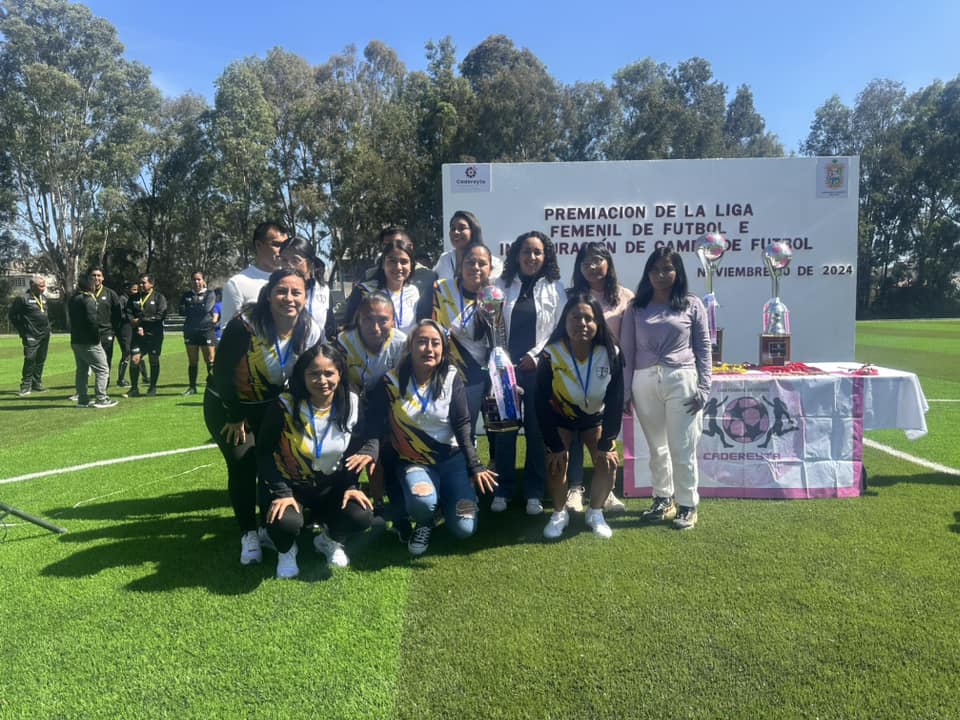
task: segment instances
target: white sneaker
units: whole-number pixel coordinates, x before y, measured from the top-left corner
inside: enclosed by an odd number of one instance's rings
[[[258,530],[258,537],[260,541],[261,547],[276,552],[276,548],[274,543],[265,527],[260,527]]]
[[[241,536],[241,551],[240,562],[243,566],[262,562],[262,552],[260,540],[257,531],[248,531]]]
[[[569,513],[565,510],[557,512],[553,512],[548,522],[543,531],[544,537],[548,539],[558,539],[569,524]]]
[[[294,543],[286,553],[279,553],[276,574],[277,579],[291,579],[299,576],[299,568],[297,562],[298,547],[295,541]]]
[[[508,503],[507,499],[503,497],[495,497],[491,503],[490,508],[491,512],[498,513],[503,512],[507,509]]]
[[[425,553],[428,548],[432,529],[430,526],[420,525],[415,528],[408,543],[408,549],[411,554],[415,556],[419,556]]]
[[[328,563],[338,567],[347,567],[349,564],[349,559],[342,544],[334,540],[324,531],[314,536],[313,542],[315,549],[326,557]]]
[[[543,506],[540,500],[536,498],[531,498],[527,500],[526,507],[526,514],[532,516],[543,514]]]
[[[586,512],[585,520],[588,527],[590,527],[595,535],[608,540],[612,535],[612,530],[606,522],[603,514],[603,510],[590,508]]]
[[[580,486],[570,487],[567,494],[565,505],[566,509],[573,512],[582,513],[584,510],[584,504],[583,500],[584,494],[584,488],[581,484]]]
[[[625,512],[626,508],[624,502],[616,496],[612,490],[611,490],[604,502],[603,508],[606,512],[615,513],[620,513]]]

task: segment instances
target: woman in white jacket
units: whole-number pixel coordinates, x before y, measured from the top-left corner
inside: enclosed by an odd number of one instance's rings
[[[537,359],[555,326],[565,301],[554,245],[549,237],[539,231],[529,231],[520,235],[510,247],[505,261],[503,275],[496,282],[505,292],[504,314],[507,336],[507,349],[515,367],[518,384],[523,390],[523,424],[526,441],[526,457],[524,471],[524,492],[527,514],[536,515],[543,512],[542,499],[546,480],[545,451],[535,409],[535,394]],[[495,512],[504,511],[514,492],[516,469],[516,432],[499,432],[495,438],[495,462],[500,482],[490,509]]]

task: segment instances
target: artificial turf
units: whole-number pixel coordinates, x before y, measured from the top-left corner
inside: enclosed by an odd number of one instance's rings
[[[955,580],[960,574],[960,478],[926,469],[867,448],[870,485],[862,498],[801,501],[705,500],[697,530],[685,533],[639,523],[645,500],[630,500],[626,515],[608,517],[615,536],[605,543],[593,537],[575,515],[568,538],[552,544],[541,540],[544,517],[528,518],[519,505],[498,516],[483,511],[477,537],[456,543],[440,527],[427,555],[413,561],[392,535],[378,529],[350,544],[351,568],[332,571],[302,542],[299,581],[274,580],[275,555],[266,551],[263,566],[239,566],[238,536],[226,498],[222,459],[210,449],[0,485],[0,500],[47,518],[70,530],[59,537],[9,516],[0,530],[0,718],[285,718],[312,715],[334,718],[957,718],[960,612]],[[17,340],[0,338],[0,374],[9,390],[0,396],[0,479],[107,458],[206,445],[198,397],[181,398],[186,363],[173,337],[167,342],[159,397],[123,400],[112,410],[77,410],[68,403],[73,363],[65,338],[55,338],[46,380],[52,391],[22,399],[14,395],[20,359]],[[954,362],[960,322],[914,323],[860,323],[856,359],[917,371],[930,398],[960,400],[960,374]],[[912,443],[893,431],[870,432],[869,437],[955,468],[960,467],[956,440],[960,402],[931,405],[928,437]]]

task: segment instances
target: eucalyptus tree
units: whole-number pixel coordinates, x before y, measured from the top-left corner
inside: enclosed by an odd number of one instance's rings
[[[15,231],[33,241],[46,257],[61,287],[74,287],[80,261],[87,251],[88,236],[101,208],[105,188],[118,188],[139,170],[147,138],[146,126],[158,108],[159,94],[151,83],[147,67],[123,58],[123,48],[111,23],[93,16],[88,8],[61,0],[7,0],[0,3],[0,33],[4,39],[0,47],[0,135],[5,164],[11,175],[16,206]]]

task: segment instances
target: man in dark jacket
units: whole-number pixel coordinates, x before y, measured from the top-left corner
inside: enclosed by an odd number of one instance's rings
[[[109,385],[109,371],[112,366],[114,343],[120,329],[122,306],[119,296],[114,290],[104,285],[104,272],[102,266],[95,265],[89,268],[88,273],[93,277],[95,286],[93,295],[97,301],[98,311],[98,326],[101,344],[105,353],[108,370],[108,387]]]
[[[101,344],[98,320],[98,302],[95,294],[95,280],[91,274],[85,273],[78,278],[78,289],[68,303],[68,313],[70,321],[71,346],[76,360],[76,370],[75,381],[78,400],[77,408],[107,408],[117,405],[117,401],[110,399],[106,394],[109,371],[104,350]],[[95,381],[95,400],[90,402],[88,392],[88,375],[92,369]]]
[[[143,355],[149,357],[149,387],[145,395],[152,396],[157,395],[157,384],[160,368],[160,357],[164,335],[163,324],[167,314],[167,302],[163,295],[155,291],[154,276],[143,273],[140,277],[140,297],[132,309],[131,320],[134,330],[131,351],[131,364],[130,372],[131,386],[128,397],[137,397],[141,395],[138,387]]]
[[[24,357],[19,395],[25,396],[33,392],[42,392],[46,390],[42,383],[42,376],[50,339],[50,326],[46,301],[44,295],[46,285],[43,277],[36,275],[31,278],[28,290],[22,295],[14,299],[8,314],[10,322],[20,335]]]

